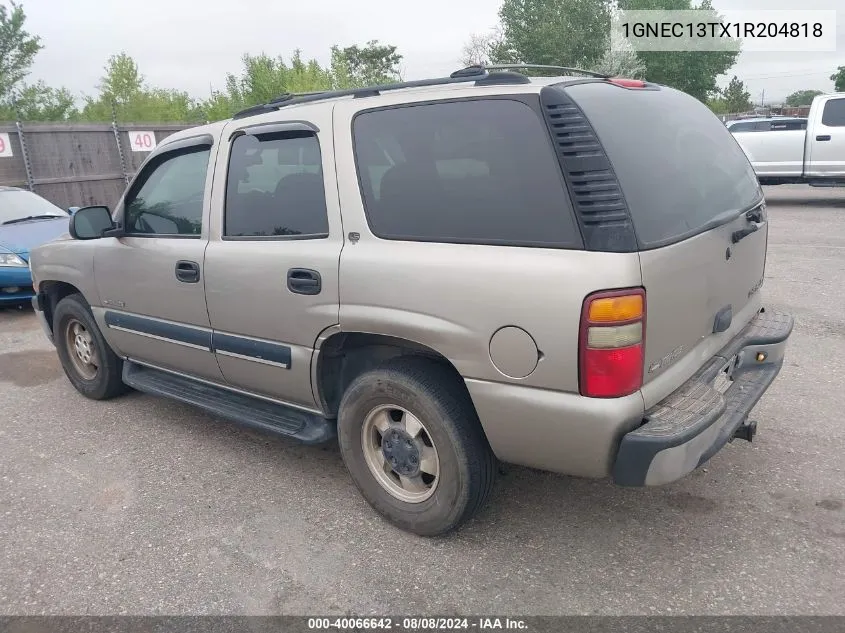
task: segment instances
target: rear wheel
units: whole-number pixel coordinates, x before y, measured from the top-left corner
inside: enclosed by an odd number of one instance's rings
[[[338,429],[341,453],[354,482],[370,505],[397,527],[425,536],[434,536],[452,530],[475,514],[488,498],[494,482],[496,463],[466,390],[455,373],[440,363],[420,357],[400,357],[388,361],[377,369],[363,374],[354,380],[345,393],[340,406]]]
[[[56,307],[53,318],[53,329],[57,352],[64,370],[69,380],[80,393],[91,399],[102,400],[111,398],[121,394],[128,390],[122,381],[122,360],[113,352],[104,339],[84,298],[78,294],[72,294],[62,299]]]

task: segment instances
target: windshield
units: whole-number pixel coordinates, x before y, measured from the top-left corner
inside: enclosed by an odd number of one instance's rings
[[[18,191],[0,191],[0,224],[11,221],[32,216],[39,216],[50,215],[58,217],[67,217],[67,213],[45,199],[31,192],[22,190]]]

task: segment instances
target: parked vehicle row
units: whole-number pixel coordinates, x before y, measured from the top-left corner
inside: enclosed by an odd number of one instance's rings
[[[734,121],[728,126],[751,163],[761,183],[769,185],[805,183],[816,186],[845,186],[845,92],[814,97],[806,122],[796,119],[783,120],[774,118]]]
[[[69,213],[34,193],[16,188],[0,186],[0,305],[29,302],[34,295],[29,267],[29,255],[31,248],[52,240],[68,232]]]
[[[795,117],[773,116],[771,117],[752,117],[728,121],[725,126],[733,133],[742,132],[764,132],[782,130],[798,130],[807,128],[807,119],[802,117]]]

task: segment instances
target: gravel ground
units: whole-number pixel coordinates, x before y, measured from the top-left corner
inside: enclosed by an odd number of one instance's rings
[[[440,539],[422,539],[396,530],[379,519],[358,495],[335,448],[310,449],[223,423],[187,406],[139,394],[104,403],[88,401],[73,391],[30,311],[0,310],[0,614],[278,614],[351,613],[522,614],[845,614],[845,315],[845,191],[784,187],[768,190],[771,226],[764,293],[770,306],[794,313],[796,324],[783,372],[754,411],[760,430],[753,444],[736,441],[683,481],[657,489],[623,490],[603,481],[587,481],[512,467],[501,479],[490,506],[459,532]]]

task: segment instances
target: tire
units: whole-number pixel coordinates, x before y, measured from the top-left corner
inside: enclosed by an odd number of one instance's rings
[[[473,516],[488,499],[494,484],[497,464],[460,376],[444,364],[419,356],[404,356],[388,360],[376,369],[357,376],[345,391],[339,407],[338,432],[341,454],[354,482],[367,502],[392,524],[404,530],[423,536],[436,536],[453,530]],[[402,485],[396,472],[388,462],[385,446],[408,445],[409,432],[391,429],[416,429],[415,417],[423,428],[411,441],[413,445],[400,461],[400,469],[414,465],[414,450],[418,454],[419,474],[406,480],[410,485],[407,491],[394,488]],[[422,471],[423,462],[432,463],[430,445],[434,450],[437,474],[433,479],[430,473]],[[416,497],[412,499],[397,498],[397,494]]]
[[[68,378],[79,393],[91,399],[102,400],[113,398],[126,392],[128,388],[122,381],[123,362],[113,351],[105,341],[86,301],[80,294],[71,294],[59,301],[53,314],[53,335],[60,361]],[[84,362],[75,345],[73,331],[82,336],[86,351],[90,351],[89,358],[93,364]]]

